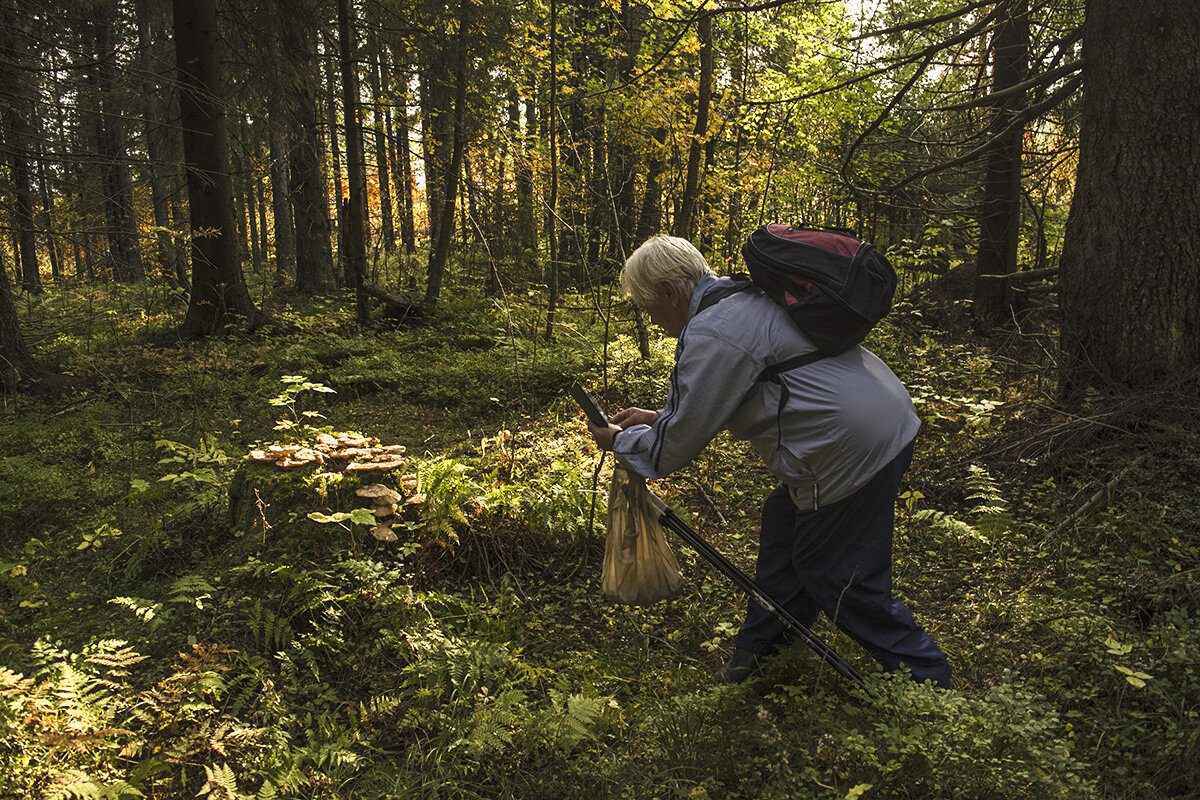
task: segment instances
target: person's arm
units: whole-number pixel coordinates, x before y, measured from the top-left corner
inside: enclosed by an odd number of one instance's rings
[[[689,463],[725,425],[754,385],[763,367],[742,350],[707,332],[689,331],[684,334],[677,354],[666,405],[661,412],[649,412],[656,415],[652,424],[624,425],[613,446],[614,454],[633,471],[648,478],[664,477]]]

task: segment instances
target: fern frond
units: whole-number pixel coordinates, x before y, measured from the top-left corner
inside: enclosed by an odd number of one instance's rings
[[[123,780],[107,783],[100,781],[80,770],[69,770],[59,774],[54,785],[46,796],[50,800],[124,800],[145,796],[143,792],[136,787]]]
[[[925,523],[935,530],[941,530],[957,538],[969,538],[987,542],[987,538],[973,525],[941,511],[930,509],[923,509],[915,512],[912,517],[913,522]]]
[[[84,662],[108,668],[110,674],[117,676],[124,676],[129,674],[129,668],[149,658],[134,651],[124,640],[104,640],[88,646],[83,652]]]

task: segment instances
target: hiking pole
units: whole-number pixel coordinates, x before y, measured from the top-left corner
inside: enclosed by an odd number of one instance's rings
[[[789,632],[804,642],[838,673],[860,685],[864,683],[863,677],[852,665],[772,598],[753,580],[740,570],[679,517],[660,499],[648,490],[647,495],[657,511],[660,524],[674,532],[700,555],[741,588],[757,603],[778,619]]]

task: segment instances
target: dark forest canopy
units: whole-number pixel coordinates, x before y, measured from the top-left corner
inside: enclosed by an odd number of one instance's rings
[[[562,2],[394,2],[93,0],[61,3],[3,0],[0,221],[7,233],[0,252],[14,289],[36,296],[46,283],[170,281],[191,298],[182,334],[207,335],[260,316],[243,287],[245,270],[270,273],[276,285],[314,294],[354,286],[360,322],[370,321],[369,295],[392,297],[394,307],[434,306],[445,291],[464,284],[491,292],[526,284],[545,287],[552,312],[560,289],[608,281],[635,244],[657,231],[691,236],[720,268],[736,269],[740,243],[753,227],[772,220],[850,227],[874,242],[913,276],[939,275],[964,264],[977,276],[970,293],[981,330],[1007,322],[1030,298],[1028,278],[1062,266],[1067,295],[1069,386],[1146,380],[1197,363],[1197,281],[1158,266],[1195,262],[1197,232],[1177,229],[1196,209],[1195,115],[1173,119],[1176,138],[1158,137],[1134,124],[1162,113],[1105,101],[1101,94],[1166,98],[1180,109],[1197,84],[1195,59],[1173,57],[1151,70],[1143,58],[1164,40],[1193,51],[1196,11],[1182,0],[1162,0],[1140,9],[1131,28],[1118,31],[1102,21],[1120,13],[1114,0],[908,3],[811,2],[716,3]],[[1179,211],[1139,220],[1127,210],[1091,202],[1065,229],[1078,172],[1109,161],[1118,144],[1101,136],[1116,131],[1140,154],[1137,175],[1164,175],[1134,189],[1119,172],[1088,177],[1088,197],[1117,195]],[[1120,309],[1121,320],[1104,311],[1108,334],[1081,336],[1071,318],[1090,306]],[[1131,282],[1107,299],[1086,277],[1091,269],[1116,270]],[[28,360],[11,320],[4,346],[13,365]],[[1119,301],[1137,286],[1147,295],[1130,306]],[[1101,240],[1129,226],[1121,245]]]

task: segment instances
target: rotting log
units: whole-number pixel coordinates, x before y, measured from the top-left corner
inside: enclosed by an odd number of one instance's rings
[[[402,321],[421,318],[424,314],[424,307],[420,301],[410,296],[395,294],[373,284],[363,283],[363,290],[369,297],[381,302],[383,306],[381,316]]]

